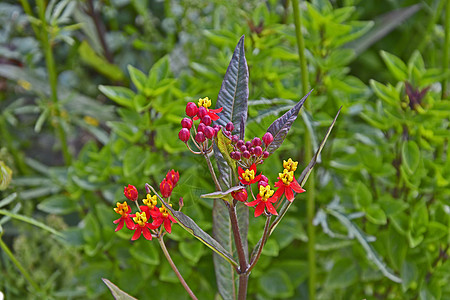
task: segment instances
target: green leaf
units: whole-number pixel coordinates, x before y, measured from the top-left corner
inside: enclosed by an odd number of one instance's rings
[[[130,250],[130,254],[137,260],[146,264],[151,265],[159,265],[160,263],[159,253],[158,248],[155,243],[149,243],[145,240],[146,241],[138,241],[133,244]]]
[[[408,79],[408,69],[406,65],[401,59],[394,55],[382,50],[380,53],[383,60],[390,71],[397,81],[404,81]]]
[[[215,143],[220,152],[227,163],[232,169],[233,174],[235,174],[236,170],[236,161],[231,158],[230,155],[231,151],[233,151],[233,147],[231,144],[231,140],[224,135],[222,129],[220,129],[216,137],[215,138]]]
[[[394,86],[393,86],[389,84],[387,86],[372,79],[369,81],[372,89],[374,91],[378,98],[379,98],[386,103],[392,106],[397,107],[400,105],[400,100],[399,93]]]
[[[41,202],[37,205],[37,208],[45,212],[52,214],[67,214],[76,211],[78,207],[77,206],[76,202],[68,197],[63,195],[55,195],[48,198]]]
[[[133,147],[129,148],[125,154],[123,162],[123,169],[125,177],[129,177],[133,175],[135,175],[141,171],[147,160],[148,156],[148,152],[144,151],[144,149],[138,146],[131,146]]]
[[[247,112],[248,108],[247,104],[249,92],[248,89],[248,69],[245,56],[244,43],[244,36],[242,36],[239,41],[235,49],[222,83],[218,96],[216,104],[216,108],[224,107],[219,117],[221,118],[215,122],[219,125],[225,126],[227,123],[232,122],[235,128],[233,132],[234,134],[243,135],[240,131],[244,129],[247,118]],[[242,129],[240,123],[243,122],[244,126]]]
[[[201,195],[201,198],[220,199],[221,199],[225,200],[229,202],[232,201],[232,200],[229,195],[231,192],[238,191],[246,188],[242,186],[236,186],[234,187],[233,187],[224,192],[222,191],[215,192]]]
[[[179,244],[179,248],[180,252],[183,256],[191,261],[195,264],[199,261],[203,254],[205,249],[201,244],[194,240],[190,239],[182,242]]]
[[[354,191],[354,201],[356,208],[360,209],[361,208],[365,208],[369,206],[372,203],[373,199],[372,194],[368,187],[363,183],[359,180]]]
[[[341,288],[341,289],[346,288],[357,281],[358,277],[358,273],[354,263],[351,259],[344,258],[337,261],[328,274],[326,279],[325,286],[328,288],[334,289]]]
[[[276,120],[268,127],[267,132],[271,133],[273,137],[273,142],[268,146],[266,150],[271,154],[281,146],[289,131],[293,123],[296,119],[301,108],[308,97],[311,94],[312,90],[311,90],[293,107],[282,116]]]
[[[387,253],[390,260],[393,266],[396,270],[400,270],[405,259],[408,248],[408,245],[405,237],[400,234],[395,230],[393,226],[389,226],[388,233]]]
[[[107,286],[110,290],[115,300],[137,300],[137,299],[129,295],[123,291],[115,285],[110,281],[108,279],[102,278],[102,280]]]
[[[379,200],[378,202],[388,217],[399,213],[405,210],[409,207],[409,204],[404,202],[400,199],[393,199],[389,198],[384,198]]]
[[[0,208],[9,204],[17,198],[17,193],[13,193],[9,195],[0,201]]]
[[[200,228],[191,218],[187,216],[183,213],[179,211],[175,211],[172,207],[161,198],[159,198],[163,205],[168,211],[176,220],[179,225],[188,232],[198,239],[208,247],[216,253],[220,255],[223,259],[227,260],[232,266],[237,266],[237,264],[234,260],[233,256],[226,250],[212,237],[207,233]]]
[[[2,161],[0,161],[0,191],[3,190],[5,190],[9,185],[12,179],[12,170]]]
[[[122,106],[130,108],[134,108],[133,101],[135,94],[133,91],[125,87],[117,86],[111,86],[99,85],[99,90],[109,98],[114,101],[118,104]]]
[[[429,222],[425,239],[425,242],[429,242],[427,243],[433,242],[439,240],[443,238],[450,233],[448,227],[443,224],[439,222],[434,221],[430,221],[432,222]]]
[[[139,91],[143,91],[146,84],[147,78],[147,77],[143,72],[136,68],[130,65],[128,65],[127,68],[130,75],[131,79],[133,83]]]
[[[378,225],[382,225],[386,224],[387,220],[385,212],[382,210],[378,204],[373,204],[368,207],[365,209],[367,219],[371,222]]]
[[[411,175],[415,172],[419,164],[421,158],[420,155],[420,151],[418,146],[414,141],[410,140],[411,141],[405,141],[402,146],[402,159],[406,168],[406,169],[409,173]]]
[[[259,286],[261,291],[266,295],[272,299],[279,298],[288,298],[294,296],[294,289],[291,283],[291,280],[287,274],[282,270],[277,268],[278,269],[271,269],[263,274],[259,279]]]
[[[105,76],[115,81],[122,81],[125,77],[121,69],[117,66],[108,62],[105,58],[98,55],[91,47],[87,41],[83,41],[79,47],[78,50],[81,60]]]
[[[307,167],[303,171],[299,177],[297,181],[299,182],[300,186],[304,186],[315,165],[322,150],[331,132],[332,128],[333,128],[338,117],[342,107],[341,107],[337,113],[332,123],[328,129],[325,136],[315,154],[311,159]],[[269,235],[271,235],[274,230],[286,213],[293,202],[286,201],[279,212],[278,216],[276,218],[273,222],[270,227]]]

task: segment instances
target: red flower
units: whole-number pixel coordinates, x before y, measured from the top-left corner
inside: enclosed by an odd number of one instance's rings
[[[240,190],[231,192],[232,197],[237,200],[241,202],[245,202],[247,200],[248,196],[246,189],[242,189]]]
[[[134,216],[133,219],[137,224],[135,226],[135,232],[133,235],[131,240],[136,240],[142,235],[148,240],[152,240],[152,236],[150,230],[151,229],[156,229],[157,227],[150,223],[148,223],[147,213],[144,211],[140,212],[142,213],[137,212]]]
[[[219,116],[216,114],[219,113],[224,109],[222,107],[218,109],[209,109],[209,108],[211,105],[211,100],[207,97],[203,98],[200,98],[198,102],[198,106],[200,107],[202,106],[206,108],[207,114],[211,119],[213,121],[215,121],[219,119]],[[194,120],[198,120],[200,116],[196,116],[192,119]]]
[[[164,207],[162,207],[158,209],[151,210],[150,213],[153,219],[153,221],[152,225],[156,228],[158,228],[161,224],[165,224],[164,225],[165,230],[169,233],[171,233],[171,223],[177,223],[175,219],[170,215]]]
[[[173,189],[173,185],[172,181],[166,179],[166,178],[161,182],[160,186],[160,190],[162,197],[166,198],[170,197],[171,194]]]
[[[279,173],[279,178],[278,176],[279,181],[275,183],[275,186],[278,187],[278,188],[273,197],[277,200],[284,194],[285,194],[287,199],[291,202],[293,201],[294,197],[293,191],[298,192],[296,193],[301,193],[305,192],[305,191],[294,178],[294,173],[293,171],[289,171],[285,169],[284,168],[283,173]]]
[[[172,170],[168,172],[165,179],[172,182],[173,184],[173,186],[175,186],[179,180],[179,176],[180,177],[178,170],[176,173],[172,168]]]
[[[273,215],[278,215],[272,203],[276,202],[277,199],[273,198],[275,197],[271,197],[274,193],[274,191],[270,189],[270,186],[264,186],[260,185],[259,188],[259,193],[257,197],[254,201],[247,203],[244,204],[251,207],[252,207],[256,206],[255,211],[255,217],[259,216],[263,213],[266,208],[268,210],[267,211]]]
[[[238,169],[239,179],[241,183],[247,185],[255,183],[259,181],[261,177],[262,173],[257,176],[256,175],[256,164],[252,164],[250,168],[244,171],[241,167],[238,167]]]
[[[135,186],[129,184],[129,185],[124,187],[124,194],[126,198],[132,201],[136,201],[138,198],[138,192]]]
[[[113,210],[117,213],[121,215],[121,217],[113,222],[114,224],[118,224],[117,228],[114,230],[117,231],[123,228],[124,223],[125,223],[128,229],[133,230],[135,225],[131,219],[129,214],[131,211],[130,207],[127,204],[125,200],[123,203],[117,202],[117,207]]]

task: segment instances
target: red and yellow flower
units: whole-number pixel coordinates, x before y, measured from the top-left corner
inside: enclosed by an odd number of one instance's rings
[[[131,230],[133,230],[135,225],[131,219],[130,216],[131,208],[128,206],[126,201],[122,202],[124,203],[117,202],[117,207],[113,210],[117,213],[121,215],[121,217],[113,222],[114,224],[118,224],[117,228],[114,230],[117,231],[123,228],[124,223],[125,223],[127,228]]]
[[[256,206],[255,211],[255,217],[257,217],[261,215],[264,211],[266,209],[270,214],[274,215],[278,215],[275,208],[272,204],[278,200],[273,197],[274,191],[270,189],[269,185],[265,186],[261,185],[259,187],[259,192],[257,197],[256,200],[255,200],[251,202],[245,203],[246,205],[252,207]]]
[[[129,185],[124,187],[124,193],[125,197],[131,201],[136,201],[138,198],[138,192],[135,186],[129,184]]]
[[[164,225],[165,230],[169,233],[171,233],[171,223],[177,223],[175,219],[169,214],[165,207],[162,207],[158,209],[151,210],[150,213],[153,219],[153,221],[152,225],[156,228],[158,228],[161,224],[165,224]]]
[[[133,215],[133,219],[136,224],[134,228],[135,229],[135,233],[133,235],[131,240],[136,240],[142,235],[144,235],[144,238],[148,240],[152,240],[152,236],[150,230],[156,229],[158,227],[155,227],[152,223],[148,223],[148,220],[146,212],[142,211],[144,212],[138,212],[137,211],[135,215]]]
[[[239,179],[242,184],[249,185],[258,182],[260,179],[262,174],[260,174],[256,176],[256,164],[252,164],[250,168],[245,170],[245,171],[240,167],[238,167],[238,169]]]
[[[209,109],[209,108],[211,105],[211,100],[207,97],[203,98],[200,98],[198,102],[198,107],[202,107],[206,108],[207,113],[213,122],[219,119],[219,116],[216,114],[219,113],[223,110],[223,107],[222,107],[218,109]],[[198,115],[193,118],[195,120],[199,119]]]
[[[283,166],[284,168],[283,173],[279,173],[278,181],[275,183],[275,187],[279,187],[278,188],[273,197],[277,200],[284,194],[289,201],[292,202],[294,198],[294,191],[297,193],[302,193],[306,191],[301,187],[297,181],[294,176],[294,172],[297,168],[298,162],[294,162],[290,159],[287,161],[283,161]]]

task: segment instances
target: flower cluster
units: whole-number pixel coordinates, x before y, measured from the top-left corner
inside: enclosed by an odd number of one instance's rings
[[[139,211],[134,214],[131,213],[131,209],[125,200],[123,203],[117,202],[116,207],[114,211],[120,215],[120,218],[114,221],[114,224],[118,224],[115,231],[122,229],[125,223],[128,229],[135,231],[131,239],[132,240],[137,240],[142,234],[147,240],[151,240],[153,236],[158,236],[162,234],[162,229],[157,230],[162,224],[167,232],[171,234],[171,224],[177,222],[168,212],[164,206],[157,207],[158,201],[158,195],[150,195],[150,190],[147,190],[146,198],[142,199],[143,205],[137,205],[138,193],[136,187],[132,185],[124,186],[124,194],[127,199],[136,203]],[[179,173],[172,170],[167,173],[160,185],[160,191],[163,198],[170,202],[170,197],[174,188],[179,180]]]
[[[266,132],[262,139],[258,137],[254,137],[251,141],[244,141],[240,139],[236,134],[231,137],[231,143],[233,147],[233,151],[230,153],[230,157],[238,162],[244,166],[250,166],[253,164],[261,164],[265,159],[269,157],[270,153],[266,150],[269,145],[273,142],[273,138],[272,133]]]
[[[232,196],[235,200],[243,202],[248,206],[255,207],[255,217],[260,216],[265,210],[272,215],[276,215],[278,214],[274,205],[284,194],[288,201],[292,202],[294,198],[294,192],[299,193],[305,192],[294,177],[294,172],[297,168],[298,163],[289,158],[288,161],[283,161],[284,172],[279,174],[278,180],[274,186],[278,188],[275,192],[270,187],[267,177],[261,174],[257,175],[256,165],[254,162],[248,169],[244,169],[238,166],[239,181],[244,186],[250,186],[251,184],[258,183],[258,193],[256,198],[252,195],[254,200],[250,202],[246,202],[247,198],[247,192],[245,188],[231,193]]]
[[[208,147],[208,140],[212,141],[220,129],[220,125],[212,125],[212,122],[219,119],[218,113],[222,112],[222,108],[216,109],[210,109],[211,101],[208,97],[204,98],[200,98],[197,105],[193,102],[188,102],[186,106],[186,113],[187,117],[183,118],[181,122],[182,128],[179,132],[179,139],[187,144],[192,135],[193,139],[196,144],[197,148],[203,151],[207,150],[210,151],[210,147]],[[200,120],[199,124],[196,127],[193,121]]]

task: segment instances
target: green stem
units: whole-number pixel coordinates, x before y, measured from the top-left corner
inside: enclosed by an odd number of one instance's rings
[[[160,245],[163,252],[165,256],[176,275],[179,280],[191,298],[196,300],[198,299],[192,291],[186,282],[177,268],[170,255],[166,247],[162,237],[161,235],[158,239]]]
[[[41,294],[42,292],[39,287],[37,283],[33,280],[31,276],[28,272],[15,257],[14,255],[8,247],[4,242],[1,235],[0,236],[0,246],[2,249],[7,255],[13,263],[19,270],[25,278],[30,284],[37,293]]]
[[[61,124],[61,116],[59,107],[58,103],[57,84],[57,75],[55,63],[53,54],[52,49],[51,42],[48,35],[47,28],[47,22],[45,18],[45,5],[44,0],[37,0],[38,11],[42,29],[40,33],[40,38],[44,52],[45,56],[48,73],[50,89],[51,93],[51,98],[53,105],[53,116],[57,118],[57,121],[55,125],[56,129],[61,145],[64,159],[66,164],[70,164],[72,159],[68,146],[66,135],[64,130]]]
[[[316,261],[314,248],[315,242],[315,228],[312,223],[315,211],[315,197],[314,193],[315,189],[314,173],[310,173],[310,178],[306,186],[307,194],[307,220],[308,246],[309,290],[309,299],[312,300],[316,299]],[[294,17],[294,21],[296,33],[296,38],[298,50],[302,84],[302,95],[305,95],[308,91],[308,81],[307,65],[305,56],[304,41],[301,29],[302,25],[301,24],[302,18],[298,0],[292,0],[292,4]],[[310,134],[307,129],[305,132],[305,158],[310,159],[312,156],[312,143]],[[307,102],[305,108],[310,107]]]
[[[447,0],[446,6],[445,21],[445,40],[444,45],[443,62],[442,69],[443,67],[443,72],[447,71],[449,67],[449,63],[450,33],[450,0]],[[443,100],[446,96],[447,89],[448,85],[448,80],[444,77],[442,84],[442,98]]]
[[[269,234],[269,227],[272,215],[269,215],[266,220],[262,238],[261,237],[261,242],[257,252],[255,256],[251,259],[249,268],[247,269],[246,273],[249,274],[254,267],[258,261],[261,254],[266,241],[267,241]]]
[[[217,191],[221,191],[222,190],[220,186],[219,182],[216,176],[214,169],[207,153],[205,153],[202,149],[202,153],[207,163],[208,167],[209,170],[213,178],[215,185]]]
[[[423,53],[424,49],[427,45],[429,42],[432,35],[431,33],[437,22],[440,16],[441,16],[442,10],[447,0],[440,0],[435,10],[433,8],[432,11],[432,15],[423,35],[422,34],[420,45],[416,48],[420,51],[419,52]]]

